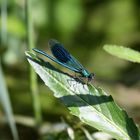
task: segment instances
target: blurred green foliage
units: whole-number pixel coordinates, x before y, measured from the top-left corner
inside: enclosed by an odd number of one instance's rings
[[[134,50],[126,47],[113,45],[105,45],[103,48],[105,51],[113,55],[123,59],[126,60],[136,63],[140,63],[140,52]]]
[[[107,0],[60,0],[32,0],[32,11],[34,23],[34,27],[35,43],[36,47],[48,51],[47,43],[50,38],[54,38],[61,42],[85,67],[96,74],[95,82],[99,83],[110,89],[111,86],[115,87],[116,84],[129,86],[129,88],[139,88],[140,74],[140,65],[124,61],[107,54],[101,47],[105,44],[113,44],[131,47],[136,50],[140,51],[140,38],[139,40],[140,32],[140,0],[113,0],[115,1]],[[28,64],[25,59],[24,52],[27,48],[27,36],[26,25],[27,15],[25,11],[25,0],[7,0],[7,21],[3,24],[6,25],[6,33],[3,34],[2,30],[3,26],[2,21],[2,13],[0,17],[0,36],[7,36],[6,42],[1,39],[0,51],[0,55],[2,59],[2,64],[6,80],[10,94],[10,98],[12,102],[12,106],[15,114],[28,115],[33,117],[33,113],[31,96],[29,92],[29,75]],[[43,86],[40,78],[39,81],[40,100],[42,108],[42,113],[44,120],[51,123],[53,122],[60,121],[61,116],[66,117],[68,114],[64,106],[51,95],[49,90]],[[26,133],[29,139],[32,139],[33,135],[37,140],[38,133],[31,128],[31,133],[23,132],[27,128],[20,125],[18,125],[21,140],[23,135],[27,140]],[[4,134],[0,135],[0,139],[7,136],[9,138],[11,136]],[[3,0],[0,3],[0,8],[3,9]],[[4,130],[5,128],[0,125],[0,129]],[[4,114],[0,112],[0,119]],[[82,132],[80,130],[79,136],[80,138]],[[67,69],[63,70],[67,73]]]

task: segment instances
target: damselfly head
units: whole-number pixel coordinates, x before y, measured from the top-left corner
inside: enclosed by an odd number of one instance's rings
[[[92,73],[88,76],[88,81],[92,81],[94,79],[95,75],[96,74]]]

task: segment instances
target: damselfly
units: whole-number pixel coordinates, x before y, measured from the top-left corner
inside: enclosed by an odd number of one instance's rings
[[[94,74],[93,73],[89,73],[88,70],[85,69],[76,58],[75,58],[64,48],[62,44],[57,41],[53,39],[51,39],[50,41],[49,39],[48,45],[50,46],[51,50],[52,53],[54,57],[53,57],[49,55],[45,52],[41,50],[35,48],[33,49],[34,51],[47,57],[53,61],[73,71],[80,74],[81,76],[82,77],[87,78],[88,82],[92,80],[94,78]]]

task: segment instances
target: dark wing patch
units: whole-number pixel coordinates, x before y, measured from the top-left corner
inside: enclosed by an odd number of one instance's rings
[[[78,62],[80,61],[78,61],[71,55],[70,54],[63,46],[63,45],[56,40],[52,39],[48,41],[48,43],[51,49],[53,55],[56,59],[55,61],[54,58],[50,58],[50,56],[48,57],[57,63],[61,64],[59,65],[63,65],[63,66],[68,68],[76,72],[79,72],[80,74],[81,70],[86,69]]]
[[[52,53],[58,61],[63,62],[61,63],[66,63],[71,60],[71,57],[68,51],[63,48],[65,47],[61,46],[63,45],[59,43],[55,43],[52,47],[51,45],[51,49]]]

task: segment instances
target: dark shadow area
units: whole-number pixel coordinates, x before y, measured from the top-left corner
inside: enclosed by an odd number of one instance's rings
[[[125,116],[126,120],[125,119],[126,123],[126,128],[128,133],[132,140],[139,140],[139,133],[138,129],[135,124],[132,118],[128,118],[127,116],[129,116],[125,113],[127,112],[124,112],[126,117]]]
[[[140,81],[140,73],[139,75],[140,69],[140,65],[136,63],[131,63],[130,65],[123,70],[122,71],[119,81],[120,82],[126,85],[126,86],[130,86],[129,87],[134,85]]]
[[[111,96],[101,95],[103,96],[97,96],[86,94],[88,95],[78,94],[80,95],[76,94],[78,95],[70,95],[64,96],[60,98],[59,99],[68,107],[78,107],[85,106],[94,105],[110,102],[114,101],[113,100]]]

